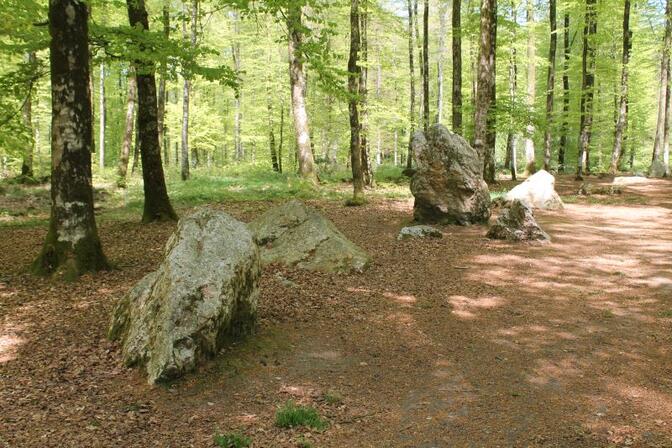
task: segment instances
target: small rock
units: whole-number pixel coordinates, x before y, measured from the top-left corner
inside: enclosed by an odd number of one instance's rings
[[[487,234],[487,238],[512,241],[550,241],[550,237],[537,223],[532,212],[531,208],[521,201],[515,199],[507,207],[503,208],[498,218]]]
[[[418,225],[416,226],[411,226],[402,228],[397,238],[398,240],[402,240],[410,238],[425,238],[429,237],[434,238],[443,238],[443,233],[439,230],[431,226],[425,225]]]

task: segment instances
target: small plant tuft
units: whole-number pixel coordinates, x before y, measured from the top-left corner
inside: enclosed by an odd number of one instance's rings
[[[329,391],[325,393],[324,392],[323,398],[327,404],[333,405],[340,404],[343,400],[341,396],[337,392]]]
[[[226,448],[246,448],[251,447],[252,439],[241,434],[237,433],[230,433],[226,434],[220,435],[215,435],[214,439],[214,443],[219,447]]]
[[[345,205],[349,207],[353,207],[362,206],[366,204],[367,202],[365,198],[361,197],[352,197],[354,198],[350,198],[345,201]]]
[[[314,408],[307,406],[299,406],[290,400],[277,411],[276,416],[276,426],[283,428],[292,428],[301,426],[311,428],[318,430],[323,430],[327,428],[328,423],[320,417],[318,413]]]

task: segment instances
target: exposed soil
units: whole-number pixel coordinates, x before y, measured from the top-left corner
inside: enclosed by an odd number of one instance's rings
[[[214,433],[240,431],[254,438],[254,447],[291,447],[302,438],[316,447],[672,447],[672,183],[665,180],[629,187],[620,196],[573,198],[564,211],[537,213],[538,220],[554,241],[547,245],[517,245],[484,239],[485,227],[443,227],[444,239],[396,241],[398,230],[411,219],[411,201],[379,201],[360,208],[345,208],[334,202],[315,203],[346,235],[373,255],[375,265],[363,275],[326,275],[274,267],[264,272],[258,334],[230,348],[184,380],[168,386],[149,387],[140,372],[120,366],[119,346],[105,340],[112,304],[158,263],[172,226],[119,222],[102,223],[100,232],[106,252],[119,269],[70,284],[34,278],[22,272],[39,251],[46,228],[0,228],[0,447],[210,447]],[[284,430],[274,427],[275,409],[289,399],[314,405],[331,425],[326,431]],[[268,203],[218,205],[246,221],[268,208]],[[575,194],[579,184],[564,178],[558,186],[561,195]]]

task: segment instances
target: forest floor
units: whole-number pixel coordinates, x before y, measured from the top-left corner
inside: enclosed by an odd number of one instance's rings
[[[253,447],[672,447],[672,181],[653,181],[626,188],[624,195],[577,197],[578,183],[560,178],[558,189],[567,203],[564,211],[537,213],[540,223],[554,239],[550,245],[519,245],[485,240],[485,227],[442,227],[444,239],[396,241],[398,230],[412,219],[412,200],[378,199],[360,208],[343,208],[341,201],[309,201],[373,256],[374,264],[365,274],[346,276],[318,274],[277,267],[267,268],[261,284],[260,322],[257,334],[236,345],[192,375],[169,386],[149,387],[139,371],[121,367],[119,347],[105,338],[114,301],[160,262],[164,243],[174,227],[166,224],[142,225],[135,220],[105,220],[98,226],[105,250],[118,269],[69,284],[34,278],[23,272],[38,253],[47,228],[42,225],[0,227],[0,447],[211,447],[214,434],[237,431],[253,438]],[[330,424],[326,431],[279,429],[274,424],[275,410],[289,399],[314,406]],[[216,203],[246,222],[272,205],[268,202]]]

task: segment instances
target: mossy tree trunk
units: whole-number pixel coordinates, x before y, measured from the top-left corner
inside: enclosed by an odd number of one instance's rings
[[[49,229],[43,249],[33,266],[33,272],[40,274],[58,273],[71,280],[86,272],[95,272],[109,267],[98,236],[94,215],[91,170],[92,128],[92,109],[89,79],[88,22],[88,8],[85,3],[75,0],[51,0],[49,6],[49,29],[51,37],[50,50],[52,97],[52,161],[51,194],[52,202]]]
[[[134,62],[138,92],[138,129],[140,137],[140,151],[141,155],[145,201],[142,221],[146,223],[157,221],[176,220],[177,216],[171,205],[167,192],[161,157],[161,149],[159,141],[157,91],[154,68],[154,64],[149,60],[138,59]],[[145,32],[149,30],[148,16],[144,0],[127,0],[130,26],[141,27]]]

